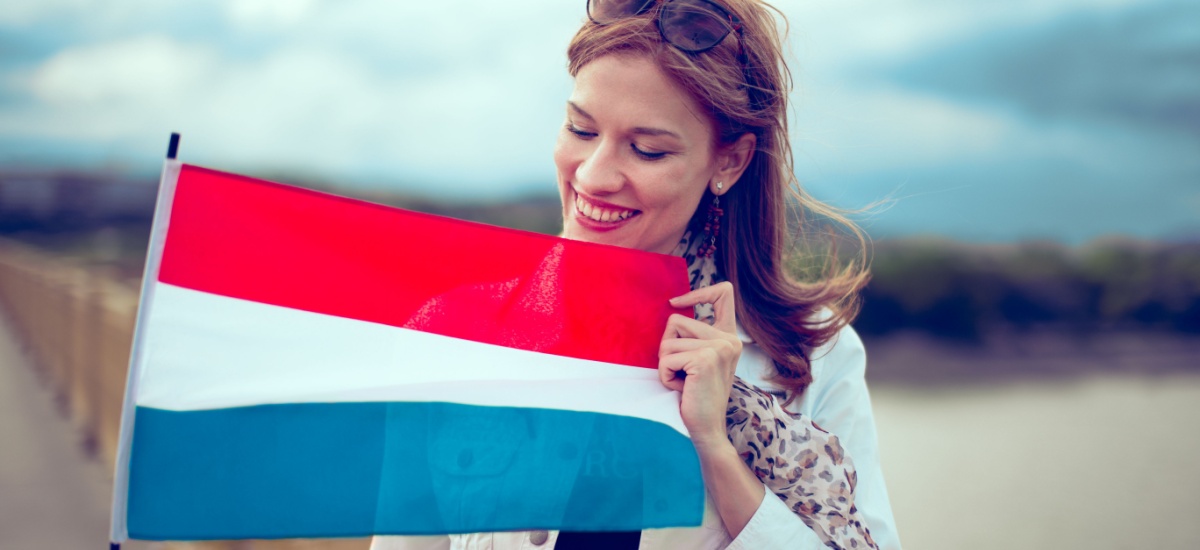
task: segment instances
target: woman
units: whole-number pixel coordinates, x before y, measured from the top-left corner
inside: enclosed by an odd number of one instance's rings
[[[756,385],[784,394],[789,411],[805,415],[841,438],[829,438],[824,448],[843,446],[858,468],[858,508],[879,548],[899,548],[876,451],[874,423],[863,377],[865,367],[861,343],[847,324],[854,313],[855,295],[867,278],[861,264],[829,269],[818,283],[798,284],[784,276],[789,192],[807,209],[856,229],[840,216],[800,193],[794,184],[786,123],[788,77],[774,20],[765,3],[747,0],[591,0],[588,19],[568,47],[569,69],[576,81],[554,155],[563,210],[564,237],[680,256],[688,260],[693,291],[672,301],[676,307],[696,307],[697,319],[672,316],[660,347],[660,379],[664,385],[681,393],[680,413],[698,453],[710,502],[701,528],[665,529],[605,537],[600,544],[647,548],[819,548],[829,539],[814,536],[804,503],[789,508],[780,489],[760,480],[775,475],[746,467],[754,457],[739,452],[750,415],[757,426],[766,411],[779,409]],[[454,548],[581,547],[589,538],[578,533],[534,532],[453,536]],[[452,539],[444,537],[377,537],[373,549],[450,548]],[[763,454],[782,453],[777,439],[758,439]]]

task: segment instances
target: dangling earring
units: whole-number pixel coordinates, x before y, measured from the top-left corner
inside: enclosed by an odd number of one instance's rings
[[[702,241],[698,251],[700,257],[708,258],[712,257],[716,250],[716,245],[719,234],[720,226],[720,219],[724,211],[720,208],[719,201],[720,194],[723,188],[723,182],[717,182],[716,187],[717,191],[714,195],[709,207],[703,232]]]

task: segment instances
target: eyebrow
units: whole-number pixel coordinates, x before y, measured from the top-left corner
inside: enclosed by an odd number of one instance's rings
[[[681,136],[674,132],[665,129],[644,127],[636,127],[631,129],[631,133],[638,135],[655,136],[667,136],[682,140]],[[592,116],[572,101],[568,101],[568,106],[579,115],[589,120],[594,121],[594,117]]]

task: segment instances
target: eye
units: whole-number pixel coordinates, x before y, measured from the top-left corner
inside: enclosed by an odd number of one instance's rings
[[[669,153],[663,152],[652,152],[643,150],[638,147],[636,143],[631,143],[632,150],[640,157],[646,160],[657,160],[664,157]]]
[[[584,130],[577,127],[572,123],[568,122],[565,129],[577,137],[581,139],[590,139],[596,136],[597,134],[593,132],[589,132]]]

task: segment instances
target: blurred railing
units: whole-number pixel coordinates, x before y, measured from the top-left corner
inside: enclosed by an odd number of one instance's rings
[[[88,270],[11,241],[0,241],[0,300],[18,336],[31,352],[35,363],[82,435],[86,450],[97,455],[111,469],[115,455],[129,354],[138,298],[136,291],[100,270]]]
[[[18,337],[27,347],[38,370],[81,435],[85,452],[99,457],[111,472],[114,465],[127,370],[139,292],[130,284],[120,282],[113,273],[102,268],[89,268],[6,239],[0,239],[0,307],[7,316]],[[340,550],[363,549],[369,546],[364,539],[343,540],[217,541],[198,543],[170,543],[167,548],[183,550],[292,550],[326,548]]]

